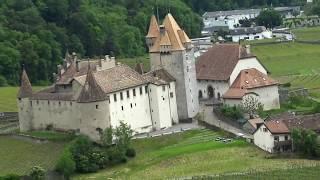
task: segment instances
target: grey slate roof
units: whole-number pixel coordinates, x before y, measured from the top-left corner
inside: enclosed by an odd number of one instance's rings
[[[23,69],[21,77],[21,84],[18,94],[18,98],[22,98],[31,97],[33,93],[32,91],[32,87],[27,74],[24,68]]]
[[[150,82],[151,83],[157,85],[162,85],[167,84],[171,82],[175,81],[175,78],[164,69],[159,69],[157,70],[151,71],[145,74],[144,73],[144,78]]]
[[[80,94],[78,98],[78,102],[81,103],[85,103],[103,101],[107,99],[107,98],[106,94],[104,92],[97,82],[93,74],[93,71],[89,68],[85,83]]]
[[[222,16],[230,16],[234,15],[251,14],[259,14],[261,11],[261,9],[245,9],[243,10],[237,10],[221,11],[209,12],[205,12],[203,15],[204,18],[212,18]]]

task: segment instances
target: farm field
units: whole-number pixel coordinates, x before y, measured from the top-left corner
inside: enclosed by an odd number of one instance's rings
[[[294,75],[311,75],[315,74],[320,73],[320,45],[315,45],[296,43],[283,43],[279,44],[274,44],[266,45],[252,46],[252,52],[257,56],[270,72],[273,77],[287,76]]]
[[[304,28],[294,29],[293,32],[296,36],[296,37],[298,40],[315,41],[320,41],[320,27],[311,27],[307,28]]]
[[[117,166],[92,174],[78,175],[73,177],[73,179],[106,179],[110,178],[115,179],[161,179],[180,178],[182,177],[189,178],[193,176],[210,175],[223,175],[227,173],[246,173],[259,170],[264,171],[273,171],[277,170],[281,173],[285,173],[289,169],[300,167],[319,166],[320,162],[318,161],[299,159],[286,159],[273,157],[252,145],[241,140],[236,140],[230,143],[217,142],[213,140],[222,134],[208,130],[194,130],[183,133],[148,139],[134,141],[132,145],[136,148],[137,156],[133,159],[129,160],[127,164]],[[311,171],[316,173],[318,169]]]
[[[38,143],[24,140],[6,136],[0,136],[0,177],[9,174],[14,174],[23,175],[29,173],[30,169],[34,166],[41,166],[47,170],[52,170],[61,154],[66,143],[58,142]]]
[[[16,100],[19,89],[18,87],[0,87],[0,112],[17,112],[17,104]],[[44,87],[33,87],[33,91],[34,89],[36,91],[41,89]]]

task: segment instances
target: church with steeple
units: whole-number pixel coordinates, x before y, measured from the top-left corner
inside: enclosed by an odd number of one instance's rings
[[[154,15],[151,18],[148,34],[146,36],[146,41],[149,51],[151,68],[151,72],[158,69],[164,69],[175,78],[176,82],[177,105],[179,118],[181,121],[190,120],[197,115],[199,108],[199,104],[197,92],[197,86],[195,62],[194,51],[191,41],[185,32],[178,24],[170,12],[164,19],[161,26]]]

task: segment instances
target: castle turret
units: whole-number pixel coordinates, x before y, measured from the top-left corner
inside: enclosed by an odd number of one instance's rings
[[[157,29],[158,35],[152,42],[154,42],[150,48],[150,42],[148,45],[149,47],[151,71],[163,68],[176,79],[176,87],[177,101],[179,120],[191,120],[198,112],[199,108],[199,104],[197,96],[197,86],[195,66],[195,61],[193,47],[189,38],[185,32],[183,31],[175,20],[173,16],[169,13],[165,18],[162,25],[161,25],[156,28],[155,17],[152,17],[148,35],[147,36],[147,42],[153,31],[151,30]]]
[[[19,122],[20,127],[20,131],[27,131],[32,129],[32,118],[33,114],[32,109],[32,103],[31,98],[33,94],[32,87],[27,74],[24,68],[23,69],[21,77],[21,82],[19,91],[17,96],[18,100]]]
[[[110,127],[109,106],[109,99],[106,94],[97,82],[95,78],[94,73],[91,69],[89,64],[88,72],[85,83],[82,89],[77,101],[79,106],[79,110],[80,130],[81,133],[89,136],[96,141],[100,141],[100,134],[105,128]]]
[[[160,33],[158,23],[155,16],[154,15],[151,17],[148,33],[146,36],[146,43],[149,49],[154,45],[156,40]]]

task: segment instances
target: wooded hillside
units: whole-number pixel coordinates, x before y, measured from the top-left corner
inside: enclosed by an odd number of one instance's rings
[[[66,50],[78,52],[82,57],[91,57],[109,54],[119,57],[133,57],[145,54],[146,50],[144,37],[147,31],[149,20],[151,15],[156,13],[156,2],[159,8],[159,15],[162,19],[167,12],[171,12],[182,27],[191,37],[197,37],[200,33],[202,24],[201,15],[202,11],[224,10],[238,8],[245,8],[257,6],[263,6],[268,4],[279,5],[297,4],[303,0],[156,0],[39,0],[0,0],[0,86],[8,85],[17,85],[19,82],[19,76],[21,69],[21,65],[25,64],[28,73],[33,84],[41,85],[52,81],[52,73],[56,71],[56,66],[61,62]]]

